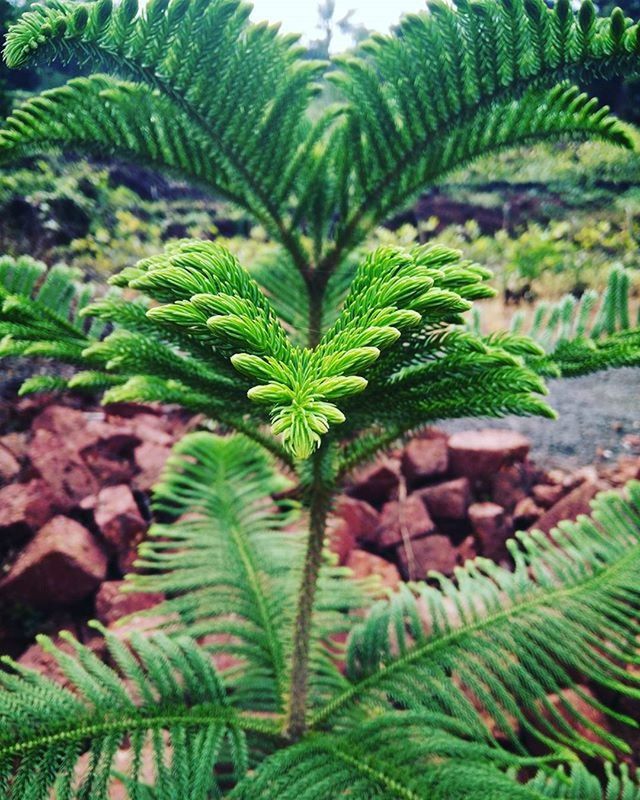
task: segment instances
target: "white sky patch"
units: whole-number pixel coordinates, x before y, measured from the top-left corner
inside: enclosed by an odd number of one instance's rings
[[[251,19],[255,22],[265,20],[282,23],[281,28],[284,32],[302,33],[304,42],[321,37],[321,33],[317,26],[318,22],[318,0],[252,0],[254,7]],[[349,12],[353,10],[351,21],[355,24],[360,23],[375,31],[387,32],[390,26],[398,22],[402,14],[426,9],[424,0],[398,0],[389,2],[358,0],[336,0],[335,22],[341,19]],[[351,40],[336,30],[331,49],[336,53],[352,44]]]

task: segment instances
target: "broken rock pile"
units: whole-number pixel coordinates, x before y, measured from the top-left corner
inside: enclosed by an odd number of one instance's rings
[[[34,620],[96,616],[110,622],[115,612],[110,606],[134,612],[136,602],[148,605],[147,599],[126,595],[126,602],[114,589],[133,564],[137,545],[143,538],[150,522],[149,491],[158,478],[171,448],[193,422],[180,411],[125,404],[102,408],[40,398],[19,402],[13,410],[16,425],[29,425],[26,430],[15,430],[0,437],[0,647],[0,651],[13,653],[21,647],[25,616]],[[16,618],[20,623],[16,632],[9,621]]]
[[[0,408],[0,512],[0,652],[16,655],[32,652],[33,634],[39,631],[54,633],[65,626],[86,641],[92,636],[85,623],[94,616],[107,625],[159,602],[161,597],[124,594],[122,578],[132,568],[138,546],[150,524],[149,497],[174,443],[199,422],[178,410],[125,404],[101,407],[70,397],[15,401]],[[509,566],[505,542],[516,530],[534,526],[548,532],[558,521],[586,513],[595,493],[606,486],[619,485],[639,474],[640,461],[637,457],[598,473],[592,466],[573,473],[538,469],[529,459],[529,442],[520,434],[506,430],[467,431],[450,436],[430,428],[397,451],[390,452],[356,474],[336,501],[329,528],[331,545],[339,560],[360,577],[379,575],[384,587],[395,589],[402,579],[425,579],[432,569],[450,575],[468,559],[479,554]]]
[[[629,459],[603,477],[591,466],[571,474],[557,469],[546,471],[537,468],[529,459],[530,442],[519,433],[502,429],[458,432],[449,437],[439,430],[430,429],[408,443],[404,449],[395,451],[359,472],[336,503],[331,524],[331,543],[342,564],[349,566],[360,576],[379,573],[387,587],[394,588],[401,579],[425,579],[432,569],[449,575],[469,558],[481,555],[508,566],[509,558],[505,543],[517,531],[533,527],[548,533],[561,519],[575,519],[579,514],[588,513],[591,500],[600,489],[621,484],[640,473],[640,459]]]

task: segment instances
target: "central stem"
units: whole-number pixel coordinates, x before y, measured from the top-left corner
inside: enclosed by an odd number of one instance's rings
[[[314,349],[318,344],[322,336],[322,327],[325,295],[329,278],[331,274],[331,270],[323,267],[317,267],[308,274],[307,281],[307,288],[309,299],[309,315],[308,346]]]
[[[309,327],[308,344],[310,348],[315,348],[318,344],[321,338],[322,332],[322,327],[323,305],[322,298],[311,294],[309,302]]]
[[[287,731],[289,736],[294,740],[300,739],[306,728],[306,717],[309,670],[309,657],[313,609],[322,557],[327,515],[330,501],[331,489],[323,480],[322,469],[323,451],[319,450],[313,457],[312,482],[310,488],[310,517],[309,534],[301,584],[299,593],[298,608],[295,622],[291,680],[291,698]]]

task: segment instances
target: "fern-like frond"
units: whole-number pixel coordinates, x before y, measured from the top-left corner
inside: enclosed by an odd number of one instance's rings
[[[4,664],[7,670],[0,673],[0,789],[3,799],[12,800],[82,797],[88,800],[108,800],[113,782],[112,770],[119,748],[128,747],[128,778],[137,782],[144,759],[153,764],[154,778],[168,796],[207,800],[216,789],[215,765],[221,762],[229,765],[236,779],[243,775],[247,767],[246,731],[265,736],[275,733],[267,720],[238,715],[231,707],[209,657],[188,639],[169,639],[160,633],[146,638],[135,633],[127,645],[105,631],[108,650],[115,667],[110,667],[69,635],[62,634],[73,654],[55,647],[45,636],[38,641],[52,655],[67,683],[64,687],[6,658]]]
[[[547,537],[539,533],[520,533],[508,545],[516,567],[513,573],[481,558],[456,571],[457,583],[435,574],[441,588],[420,584],[406,586],[389,600],[374,606],[367,620],[353,631],[348,654],[348,673],[353,685],[315,714],[311,723],[317,726],[329,721],[352,726],[366,715],[392,706],[450,714],[462,721],[488,742],[493,737],[477,708],[481,707],[514,748],[522,748],[518,733],[523,729],[553,750],[570,747],[587,755],[611,758],[614,750],[627,751],[628,745],[578,712],[567,698],[561,714],[546,697],[574,684],[575,674],[620,693],[640,698],[640,680],[623,665],[637,662],[640,555],[640,482],[630,483],[625,498],[613,492],[599,494],[594,502],[592,515],[573,522],[564,522]],[[619,715],[585,695],[584,701],[620,719]],[[594,734],[587,739],[569,720],[579,723]],[[625,723],[637,727],[637,722],[624,716]]]
[[[74,59],[135,82],[131,84],[99,77],[71,81],[68,85],[31,100],[14,114],[0,138],[0,157],[56,144],[113,150],[177,170],[209,184],[249,210],[286,249],[308,285],[325,281],[350,247],[383,218],[445,172],[483,153],[544,138],[596,136],[628,147],[628,134],[598,103],[563,83],[567,80],[637,73],[639,62],[638,28],[617,11],[607,20],[597,20],[590,0],[577,15],[565,0],[550,9],[540,0],[485,0],[460,3],[458,9],[434,1],[428,14],[408,15],[394,35],[373,37],[354,54],[339,58],[331,75],[346,101],[311,122],[310,104],[324,65],[304,59],[294,37],[278,35],[275,27],[247,23],[247,7],[236,0],[158,1],[142,9],[133,1],[114,8],[109,0],[88,5],[56,3],[31,9],[11,29],[4,52],[9,66]]]
[[[57,265],[48,270],[44,264],[25,256],[15,259],[4,255],[0,260],[0,357],[13,356],[24,356],[54,358],[71,364],[85,363],[82,354],[87,345],[101,334],[104,326],[99,321],[91,323],[82,319],[81,315],[91,297],[94,287],[80,283],[78,272],[63,265]]]
[[[511,413],[552,417],[554,413],[541,397],[547,390],[538,374],[526,361],[544,357],[544,350],[534,341],[525,337],[508,334],[494,341],[471,328],[463,329],[460,325],[462,318],[444,307],[426,315],[407,335],[388,348],[366,372],[367,390],[356,399],[347,398],[341,405],[347,419],[343,428],[346,439],[359,435],[344,448],[340,456],[340,471],[348,470],[377,450],[410,431],[437,421],[462,416],[500,416]],[[491,274],[471,262],[453,262],[440,267],[434,278],[434,295],[440,292],[457,294],[465,303],[493,293],[483,280]],[[417,247],[411,252],[417,263],[429,258],[432,248]],[[382,256],[377,253],[382,275],[394,273]],[[393,395],[393,404],[387,401]],[[343,324],[340,317],[336,325]]]
[[[288,463],[291,459],[275,440],[259,430],[266,421],[261,419],[259,407],[247,400],[246,393],[251,384],[232,367],[227,354],[222,354],[191,332],[161,324],[149,315],[149,303],[143,299],[130,301],[110,293],[92,302],[93,286],[79,283],[76,271],[59,264],[47,271],[45,265],[25,257],[17,259],[3,257],[0,261],[0,357],[19,356],[52,359],[85,368],[70,377],[40,375],[27,379],[20,388],[21,393],[70,389],[104,393],[104,402],[149,402],[176,403],[195,413],[204,413],[251,436]]]
[[[133,591],[164,592],[170,598],[151,613],[167,616],[166,628],[186,631],[195,638],[205,637],[206,646],[214,653],[227,653],[238,659],[239,665],[228,674],[233,690],[231,701],[240,708],[283,713],[287,700],[295,599],[301,576],[305,539],[301,531],[292,531],[293,510],[279,512],[270,496],[290,486],[264,451],[244,437],[223,438],[207,433],[188,434],[175,448],[153,497],[156,511],[174,518],[170,524],[155,523],[140,550],[137,565],[143,572],[130,576]],[[328,636],[345,630],[350,621],[348,609],[362,606],[365,598],[357,583],[346,579],[346,571],[326,565],[322,570],[316,604],[312,687],[316,701],[346,684],[325,647]]]
[[[83,351],[83,355],[91,363],[104,363],[106,370],[114,371],[122,375],[150,375],[156,380],[177,381],[197,394],[207,398],[208,407],[213,411],[219,406],[222,411],[226,402],[232,397],[240,401],[235,410],[239,413],[242,409],[242,395],[238,390],[239,381],[220,373],[206,364],[144,334],[118,329],[101,341],[96,342]]]
[[[350,247],[364,237],[375,225],[406,205],[420,192],[443,178],[445,174],[466,165],[480,157],[506,149],[547,140],[568,140],[601,139],[615,145],[632,148],[632,140],[626,128],[608,113],[608,107],[602,106],[575,87],[562,83],[546,91],[534,88],[517,98],[510,97],[481,108],[474,116],[447,130],[423,146],[411,168],[389,178],[383,196],[372,194],[370,210],[359,209],[345,226],[337,225],[331,218],[325,223],[324,240],[328,242],[335,236],[339,237],[338,253],[344,245]],[[325,255],[329,259],[335,258],[333,246],[328,244]],[[360,168],[367,176],[370,165],[362,163]],[[313,210],[300,209],[301,219],[304,213],[312,214]],[[337,182],[336,191],[343,187]]]
[[[52,346],[57,342],[70,344],[88,342],[89,338],[98,336],[103,328],[101,324],[83,324],[82,313],[95,291],[93,286],[81,283],[78,270],[59,264],[49,269],[41,262],[36,261],[28,256],[21,256],[15,259],[9,256],[1,256],[0,261],[0,300],[2,304],[2,317],[0,321],[0,335],[11,337],[16,341],[33,342],[40,340],[36,328],[42,332],[42,342],[48,341]]]
[[[369,388],[357,404],[354,400],[344,405],[347,420],[345,433],[381,430],[380,439],[373,434],[364,442],[356,440],[347,446],[341,455],[342,468],[351,468],[372,452],[413,430],[439,421],[463,416],[500,417],[508,414],[533,415],[554,418],[555,414],[545,401],[546,388],[540,377],[520,355],[509,351],[502,343],[484,342],[481,337],[469,335],[449,326],[431,329],[407,342],[406,355],[410,355],[411,365],[395,371],[386,371],[384,363],[371,374]],[[391,406],[384,400],[392,395],[395,400]],[[531,346],[534,353],[541,354],[539,348]]]
[[[267,297],[279,319],[285,327],[293,344],[303,346],[307,343],[309,334],[309,297],[303,276],[295,270],[286,252],[281,251],[260,260],[257,264],[251,265],[251,274]]]
[[[640,330],[632,318],[629,274],[623,268],[613,268],[602,297],[590,289],[578,301],[570,294],[557,303],[539,303],[528,322],[520,312],[513,317],[510,331],[483,334],[483,314],[475,313],[465,329],[455,325],[432,325],[415,333],[400,348],[392,349],[367,373],[368,389],[358,400],[344,403],[343,408],[346,416],[345,435],[357,431],[367,431],[366,435],[348,444],[341,454],[339,472],[346,472],[385,446],[411,431],[427,424],[459,416],[500,416],[508,414],[554,416],[540,396],[547,391],[539,377],[570,377],[619,366],[640,365]],[[394,399],[393,406],[384,401],[392,392]]]
[[[543,134],[546,122],[552,135],[561,133],[594,134],[628,146],[624,131],[592,100],[561,87],[545,95],[544,90],[564,80],[634,74],[640,69],[640,39],[637,28],[618,8],[609,19],[597,19],[591,0],[585,0],[579,13],[574,13],[568,0],[559,0],[552,9],[540,0],[482,0],[476,3],[463,0],[456,6],[436,1],[429,4],[430,14],[408,14],[393,35],[376,35],[353,54],[340,58],[338,70],[330,76],[349,101],[345,155],[352,167],[352,204],[337,233],[338,249],[349,244],[451,166],[481,152]],[[545,119],[536,116],[545,107]]]
[[[539,378],[503,347],[489,347],[470,334],[448,330],[462,321],[460,314],[471,307],[471,301],[493,294],[485,282],[489,272],[461,259],[459,252],[442,247],[418,247],[409,252],[381,247],[355,271],[342,310],[314,350],[293,345],[260,287],[226,250],[211,242],[184,242],[121,273],[116,282],[145,292],[162,304],[146,311],[152,322],[196,339],[257,384],[248,388],[247,397],[268,409],[274,434],[282,434],[285,448],[297,459],[309,456],[332,426],[346,422],[347,436],[383,420],[386,405],[378,400],[392,388],[399,401],[386,413],[395,419],[400,414],[408,429],[432,420],[461,414],[470,400],[472,411],[500,414],[517,411],[550,415],[550,409],[532,393],[544,391]],[[468,391],[460,395],[450,390],[463,374]],[[94,355],[109,348],[110,339],[88,351]],[[190,378],[185,384],[202,391]],[[495,367],[489,380],[486,368]]]
[[[74,59],[95,69],[103,69],[157,90],[181,109],[178,128],[184,119],[207,133],[216,170],[237,201],[254,213],[273,233],[285,241],[301,263],[305,261],[299,238],[285,230],[284,219],[287,195],[282,193],[292,183],[280,180],[300,160],[296,157],[308,147],[309,123],[304,116],[324,65],[304,59],[294,36],[279,35],[276,26],[248,23],[250,7],[236,0],[172,0],[140,5],[132,1],[113,6],[109,0],[89,4],[61,3],[34,7],[13,26],[6,42],[5,57],[10,66]],[[160,123],[169,129],[171,118]]]
[[[65,85],[29,99],[16,108],[6,121],[0,136],[0,159],[8,163],[21,157],[53,150],[76,151],[115,156],[180,173],[194,182],[207,184],[211,189],[241,205],[240,190],[217,157],[205,125],[189,117],[172,99],[142,84],[127,82],[100,74],[87,77],[73,78]]]
[[[542,795],[522,785],[506,772],[507,768],[521,762],[504,751],[464,738],[468,733],[462,725],[441,715],[424,713],[397,712],[384,714],[345,735],[312,735],[301,743],[278,753],[265,760],[254,776],[248,776],[229,796],[235,800],[323,800],[329,798],[348,797],[357,800],[423,800],[427,798],[435,800],[542,800]]]
[[[289,482],[277,474],[267,455],[241,436],[224,439],[204,432],[185,436],[175,447],[160,483],[154,489],[155,512],[169,514],[176,519],[170,523],[153,525],[147,542],[141,546],[136,564],[144,573],[130,576],[135,591],[165,592],[172,598],[156,610],[161,614],[176,615],[194,638],[226,633],[210,646],[234,655],[246,663],[234,688],[234,698],[241,706],[280,711],[286,694],[286,665],[282,623],[284,610],[297,586],[291,564],[299,561],[300,539],[281,530],[290,520],[287,514],[278,514],[270,495],[287,488]]]
[[[605,764],[606,780],[604,784],[597,778],[588,772],[584,766],[578,762],[573,765],[568,773],[563,767],[551,774],[546,771],[541,771],[526,785],[540,797],[551,798],[558,800],[640,800],[640,785],[630,777],[628,766],[623,763],[617,770],[609,764]]]

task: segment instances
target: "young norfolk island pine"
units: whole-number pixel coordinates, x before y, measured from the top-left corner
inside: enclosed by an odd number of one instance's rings
[[[104,391],[105,400],[177,402],[237,431],[232,437],[193,432],[176,447],[154,498],[164,517],[141,548],[135,590],[165,592],[160,633],[123,640],[106,631],[110,667],[68,636],[74,656],[43,639],[70,683],[66,689],[11,662],[0,676],[0,795],[9,799],[106,799],[115,780],[134,799],[214,798],[424,798],[502,800],[639,798],[640,791],[619,759],[629,750],[625,741],[587,719],[568,695],[561,715],[546,697],[574,684],[577,674],[620,697],[640,698],[637,649],[640,573],[640,484],[630,483],[624,496],[600,494],[591,517],[560,525],[551,538],[521,533],[512,543],[513,573],[480,558],[457,571],[457,580],[408,585],[359,616],[373,587],[353,581],[323,550],[327,512],[342,476],[397,439],[433,421],[460,415],[539,414],[549,416],[541,375],[570,375],[640,361],[640,332],[628,318],[628,276],[615,271],[597,314],[593,295],[538,313],[529,338],[513,331],[486,336],[464,317],[474,300],[491,295],[487,271],[446,247],[381,248],[356,266],[352,253],[375,226],[448,171],[496,149],[548,139],[597,137],[630,147],[626,129],[568,81],[640,72],[640,28],[618,9],[602,20],[587,0],[575,14],[567,0],[549,8],[540,0],[462,0],[455,8],[440,2],[329,64],[306,60],[294,38],[248,22],[250,7],[236,0],[153,0],[140,9],[135,0],[82,4],[53,0],[24,14],[7,36],[5,56],[9,66],[73,59],[101,71],[23,102],[0,130],[0,155],[6,162],[51,148],[108,153],[179,173],[229,199],[259,222],[281,249],[277,260],[247,273],[226,250],[210,242],[185,241],[122,272],[113,291],[91,302],[63,266],[47,273],[30,259],[0,259],[1,354],[52,357],[81,367],[71,379],[35,376],[22,391],[69,387]],[[303,489],[309,530],[291,533],[297,510],[271,500],[289,485],[276,462],[286,465]],[[323,80],[331,80],[341,102],[316,114],[308,111]],[[624,726],[638,725],[618,708],[607,708],[576,687],[573,695]],[[218,675],[210,652],[232,655],[234,666]],[[581,760],[608,765],[592,777]],[[537,758],[527,753],[522,741],[537,742]],[[347,648],[337,643],[350,630]]]

